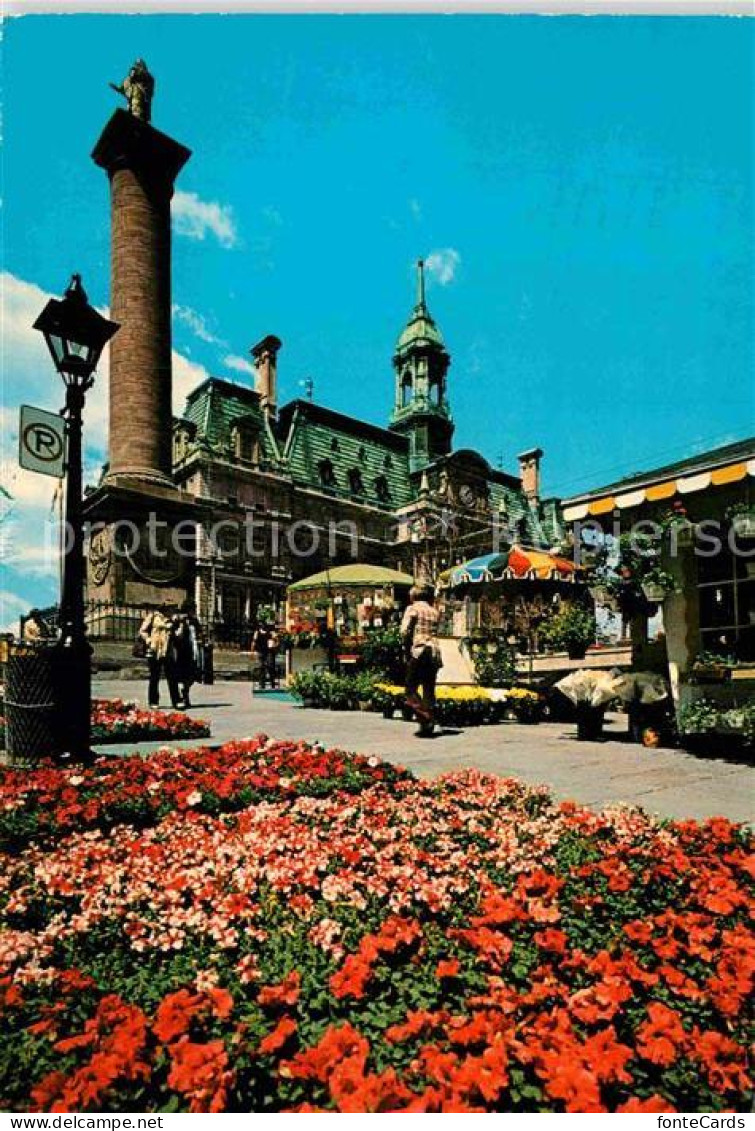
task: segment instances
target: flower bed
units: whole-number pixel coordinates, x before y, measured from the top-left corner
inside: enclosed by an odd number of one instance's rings
[[[436,718],[438,722],[459,725],[476,725],[501,722],[508,719],[523,722],[537,722],[541,716],[541,699],[537,693],[523,688],[491,689],[475,686],[441,686],[436,689]],[[387,714],[402,709],[406,697],[404,688],[395,685],[376,684],[375,704]]]
[[[119,699],[111,700],[94,699],[92,703],[92,743],[129,742],[169,739],[200,738],[209,736],[210,728],[206,722],[192,717],[180,711],[165,711],[139,708],[135,703]]]
[[[210,726],[203,720],[193,718],[182,712],[139,708],[135,703],[118,699],[109,700],[94,699],[92,703],[91,726],[91,742],[96,745],[108,743],[132,743],[136,742],[175,739],[201,738],[210,736]],[[0,716],[0,749],[5,747],[5,720]]]
[[[639,811],[618,807],[600,814],[552,801],[546,791],[471,771],[423,782],[375,760],[257,738],[215,751],[173,752],[78,770],[5,771],[0,778],[0,811],[10,847],[0,878],[4,925],[0,977],[4,1033],[0,1090],[6,1110],[76,1111],[268,1110],[409,1111],[597,1111],[748,1110],[746,1002],[755,965],[755,943],[746,928],[748,843],[745,833],[725,820],[656,824]]]
[[[380,681],[378,676],[368,673],[351,676],[344,676],[323,672],[304,672],[296,675],[290,685],[291,693],[307,707],[322,709],[353,710],[364,704],[376,711],[381,711],[388,717],[404,708],[406,695],[404,687]],[[507,718],[525,722],[537,722],[541,714],[541,700],[537,693],[523,688],[492,689],[475,686],[440,686],[436,690],[436,718],[440,724],[471,725],[500,722]]]

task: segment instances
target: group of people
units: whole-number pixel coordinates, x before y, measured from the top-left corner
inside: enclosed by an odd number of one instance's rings
[[[147,613],[139,628],[135,653],[146,658],[148,666],[148,705],[154,708],[160,707],[160,681],[165,678],[171,704],[174,709],[185,709],[191,706],[191,687],[203,677],[205,637],[193,603],[187,600],[177,609],[166,604]],[[439,619],[432,588],[417,586],[410,591],[410,602],[404,613],[400,628],[407,659],[406,701],[419,721],[419,737],[431,736],[434,729],[435,687],[442,660],[437,636]],[[260,620],[253,635],[251,647],[257,658],[257,680],[261,689],[278,687],[278,659],[280,640],[276,626]],[[49,631],[38,610],[32,610],[24,626],[24,638],[29,641],[41,640]]]
[[[176,611],[168,605],[149,611],[145,616],[138,631],[137,645],[146,658],[148,666],[148,705],[154,708],[159,707],[161,678],[165,677],[171,704],[174,709],[185,709],[191,706],[190,696],[192,685],[202,677],[203,667],[204,634],[193,603],[186,601]]]

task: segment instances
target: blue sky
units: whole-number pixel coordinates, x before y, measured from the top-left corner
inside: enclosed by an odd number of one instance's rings
[[[753,23],[727,18],[380,16],[69,16],[17,18],[6,23],[4,48],[6,333],[4,401],[13,416],[19,399],[59,408],[57,381],[23,321],[45,292],[61,292],[72,269],[81,270],[93,302],[108,302],[109,215],[106,179],[88,154],[118,99],[107,87],[141,54],[158,80],[153,123],[191,147],[194,155],[179,180],[174,212],[174,334],[179,392],[208,372],[244,381],[248,347],[268,332],[282,337],[281,398],[301,395],[300,380],[314,378],[316,400],[384,424],[392,402],[391,348],[413,302],[412,262],[432,255],[428,300],[453,356],[450,383],[457,446],[474,446],[512,471],[520,449],[543,446],[546,491],[567,495],[623,474],[748,434],[753,420]],[[16,598],[55,587],[28,559],[11,567]],[[90,409],[89,458],[94,467],[105,446],[103,393]],[[44,509],[51,483],[18,488],[20,501]]]

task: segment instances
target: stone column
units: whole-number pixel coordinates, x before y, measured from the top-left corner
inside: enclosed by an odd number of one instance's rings
[[[191,152],[171,138],[119,108],[108,122],[93,151],[92,159],[108,173],[111,189],[111,315],[122,327],[110,346],[110,423],[108,480],[137,479],[170,484],[172,467],[171,268],[170,204],[175,179]]]

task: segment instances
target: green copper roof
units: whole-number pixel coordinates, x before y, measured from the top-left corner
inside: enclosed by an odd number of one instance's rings
[[[244,420],[258,435],[261,459],[271,463],[277,463],[280,457],[275,439],[268,426],[267,419],[260,406],[259,394],[253,389],[218,378],[210,378],[193,390],[188,396],[184,418],[196,426],[195,441],[197,445],[211,448],[221,455],[228,455],[232,447],[232,431],[234,423]]]
[[[402,586],[410,587],[415,584],[413,577],[402,572],[389,568],[366,564],[354,563],[319,572],[296,582],[288,586],[288,593],[318,588],[375,587]]]
[[[403,352],[413,345],[430,343],[444,349],[443,338],[427,307],[425,299],[424,264],[421,259],[417,265],[417,300],[412,314],[406,326],[398,338],[396,352]]]
[[[508,526],[516,540],[534,548],[548,549],[558,542],[563,532],[561,527],[558,508],[554,500],[544,500],[539,507],[532,508],[521,491],[498,482],[489,481],[489,495],[491,508],[499,513],[502,526]]]
[[[281,409],[280,432],[288,431],[284,455],[287,467],[296,482],[337,497],[390,510],[403,506],[412,499],[408,457],[408,445],[405,439],[387,430],[344,415],[305,400],[297,400]],[[332,483],[323,481],[322,469],[325,463],[332,467]],[[355,471],[359,472],[362,490],[354,490],[350,476]],[[381,480],[388,493],[380,492]]]

